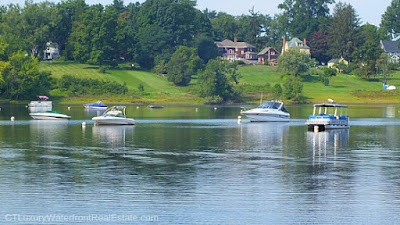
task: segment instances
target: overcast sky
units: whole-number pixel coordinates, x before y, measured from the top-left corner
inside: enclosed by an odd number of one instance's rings
[[[275,14],[280,12],[277,7],[277,6],[285,0],[197,0],[198,8],[202,10],[206,8],[211,10],[222,11],[234,15],[249,14],[249,10],[254,6],[255,11],[264,14],[268,14],[272,16]],[[387,7],[391,4],[392,0],[340,0],[343,2],[350,3],[355,9],[363,24],[367,22],[374,25],[379,26],[382,14],[385,12]],[[103,5],[109,5],[114,0],[86,0],[87,4],[101,3]],[[25,0],[1,0],[0,4],[5,5],[11,3],[23,4]],[[144,0],[124,0],[125,5],[131,2],[144,2]],[[32,0],[35,2],[42,2],[42,0]],[[49,1],[58,2],[61,0],[50,0]],[[339,0],[335,1],[339,3]]]

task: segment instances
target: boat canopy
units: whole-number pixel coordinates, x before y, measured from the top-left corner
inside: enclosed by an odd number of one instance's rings
[[[347,115],[348,106],[347,105],[339,104],[321,103],[319,104],[314,104],[313,114],[311,115],[315,116],[319,116],[332,115],[336,116],[341,115],[339,116],[346,115]]]
[[[44,96],[39,96],[37,97],[41,100],[43,100],[47,101],[49,98],[50,97]]]
[[[343,108],[348,108],[348,106],[347,105],[337,104],[321,103],[317,104],[314,104],[314,107],[328,107]]]

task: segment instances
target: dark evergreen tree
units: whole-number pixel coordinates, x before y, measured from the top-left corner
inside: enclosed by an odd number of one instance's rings
[[[329,53],[332,58],[338,58],[342,57],[351,62],[354,58],[353,53],[360,45],[360,20],[354,9],[350,4],[345,4],[340,2],[334,7],[333,17],[331,22],[328,28],[329,40]]]

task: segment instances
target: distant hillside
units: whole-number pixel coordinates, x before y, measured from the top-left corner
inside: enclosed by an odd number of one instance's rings
[[[151,72],[136,70],[125,69],[107,70],[106,73],[101,73],[97,67],[91,65],[68,62],[55,62],[51,63],[41,63],[41,70],[46,70],[51,72],[54,78],[59,78],[63,75],[71,75],[83,78],[88,78],[112,80],[122,84],[125,82],[129,91],[129,96],[102,96],[101,99],[130,102],[158,102],[203,103],[206,101],[198,96],[197,97],[194,90],[196,81],[195,76],[190,87],[178,87],[167,81],[168,80],[164,77]],[[381,81],[380,83],[378,78],[374,81],[367,81],[359,77],[352,75],[339,74],[331,78],[329,86],[324,86],[318,79],[318,75],[310,76],[312,75],[303,76],[303,94],[308,102],[322,102],[329,98],[334,99],[339,102],[348,103],[368,102],[373,103],[396,102],[400,102],[399,92],[383,90]],[[264,66],[244,66],[239,69],[241,75],[240,84],[243,91],[244,100],[248,102],[258,102],[262,92],[264,99],[272,98],[269,92],[276,83],[283,85],[285,77],[282,73],[276,72],[276,67]],[[397,86],[400,89],[400,73],[397,73],[388,79],[388,84]],[[58,90],[54,90],[51,94],[63,98],[63,93]],[[83,101],[82,97],[74,99],[64,99],[61,101]],[[95,99],[101,96],[97,96],[85,96],[85,100],[88,98]],[[138,88],[140,84],[144,86],[144,91],[140,92]]]

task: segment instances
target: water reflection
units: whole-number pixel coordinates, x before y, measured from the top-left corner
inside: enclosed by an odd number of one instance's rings
[[[281,143],[283,138],[283,134],[286,133],[289,128],[289,127],[288,123],[282,123],[279,122],[275,123],[251,123],[247,125],[244,129],[245,134],[245,138],[246,138],[250,141],[252,140],[257,142],[260,146],[264,146],[268,144],[277,144]]]
[[[313,159],[321,157],[326,157],[331,154],[335,157],[337,156],[337,151],[347,147],[349,140],[349,129],[335,129],[333,130],[329,130],[322,132],[307,132],[307,141],[311,148],[312,152]]]
[[[64,137],[67,133],[67,132],[69,121],[61,120],[31,120],[30,123],[30,135],[32,136],[31,140],[35,140],[41,143],[46,143],[57,142],[64,139]]]
[[[106,146],[115,148],[116,147],[125,147],[126,145],[126,141],[129,140],[133,139],[134,126],[93,126],[92,130],[93,136],[93,140],[98,143],[105,144]]]
[[[390,118],[395,118],[396,110],[394,106],[388,106],[384,109],[384,113],[383,117]]]

